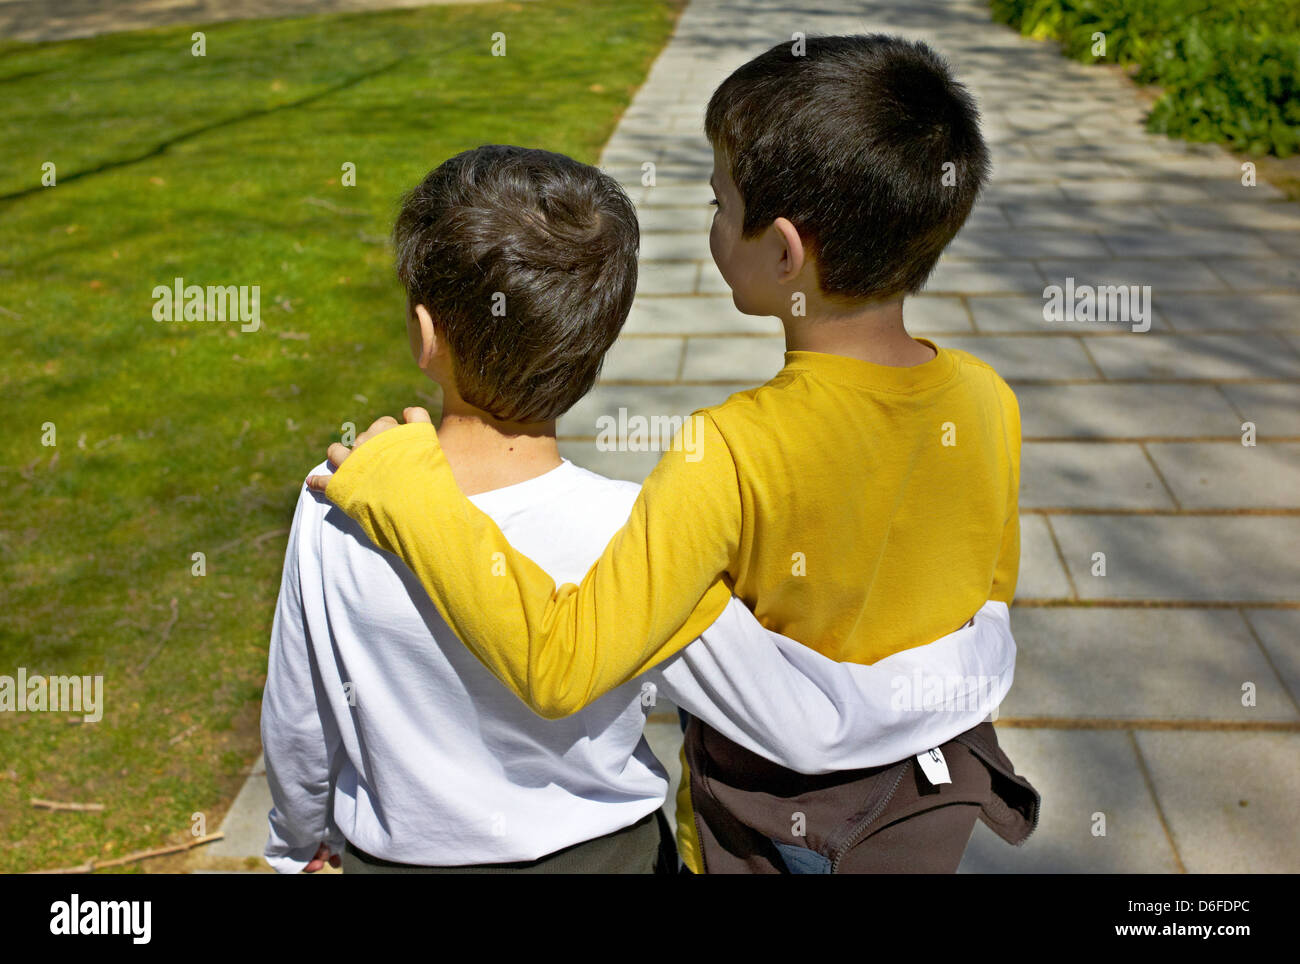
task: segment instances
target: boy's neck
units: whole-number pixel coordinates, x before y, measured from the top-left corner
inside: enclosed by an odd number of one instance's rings
[[[562,464],[555,436],[555,422],[535,423],[503,422],[453,400],[447,400],[437,429],[440,444],[459,488],[465,495],[472,495],[515,484],[540,476]]]
[[[840,306],[825,302],[815,305],[810,304],[807,316],[783,316],[787,351],[806,351],[845,356],[880,365],[895,367],[911,367],[925,363],[935,357],[935,351],[911,337],[904,328],[901,300],[880,304]]]

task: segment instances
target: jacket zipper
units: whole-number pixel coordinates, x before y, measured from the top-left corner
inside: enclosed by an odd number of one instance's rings
[[[831,865],[831,874],[837,873],[842,859],[865,834],[867,830],[889,804],[906,774],[910,772],[912,767],[912,759],[909,758],[899,772],[888,791],[839,850]]]

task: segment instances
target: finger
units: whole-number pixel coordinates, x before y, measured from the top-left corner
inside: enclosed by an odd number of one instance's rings
[[[319,871],[323,865],[322,861],[318,860],[313,860],[304,867],[304,873],[313,873]]]
[[[350,456],[352,450],[338,442],[331,444],[327,451],[327,456],[331,465],[337,468]]]
[[[392,428],[397,427],[397,422],[390,417],[385,417],[385,419],[378,420],[371,425],[367,430],[358,435],[354,441],[353,448],[357,448],[366,442],[385,431]]]
[[[403,410],[403,418],[406,424],[417,423],[432,423],[430,414],[424,407],[408,407]]]
[[[340,856],[336,855],[332,855],[329,859],[329,863],[331,867],[338,868],[341,866],[341,860]]]
[[[331,476],[323,475],[321,476],[313,475],[308,477],[306,484],[309,490],[323,494],[325,493]]]

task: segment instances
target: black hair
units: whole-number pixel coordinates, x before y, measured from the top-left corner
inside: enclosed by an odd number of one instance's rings
[[[953,77],[947,63],[926,44],[880,34],[807,38],[803,43],[780,43],[736,70],[712,93],[704,125],[708,140],[724,154],[744,204],[743,237],[752,238],[781,216],[792,222],[816,257],[821,288],[827,295],[874,301],[920,290],[942,252],[965,221],[988,178],[990,163],[973,97]]]
[[[597,169],[560,154],[512,146],[488,145],[456,155],[439,166],[405,197],[393,231],[398,277],[407,290],[409,308],[424,304],[451,352],[457,390],[465,401],[501,420],[524,422],[549,421],[566,411],[595,384],[606,352],[620,333],[635,294],[639,237],[635,208],[617,182]]]

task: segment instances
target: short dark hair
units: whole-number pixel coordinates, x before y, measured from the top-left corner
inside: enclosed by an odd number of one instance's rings
[[[745,207],[742,236],[750,239],[780,216],[791,221],[816,255],[821,289],[828,295],[872,301],[920,290],[942,251],[965,221],[988,177],[989,161],[974,100],[939,55],[923,43],[880,34],[807,38],[802,53],[790,42],[780,43],[736,70],[712,93],[704,124],[708,140],[724,154]]]
[[[423,303],[453,355],[456,386],[463,400],[501,420],[525,422],[548,421],[565,412],[595,384],[605,354],[618,335],[627,316],[636,287],[639,232],[634,206],[617,182],[597,169],[555,152],[489,144],[457,155],[435,168],[404,200],[393,230],[397,274],[408,294],[408,309]]]

